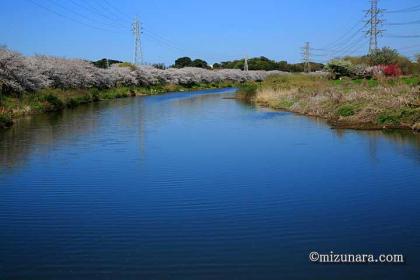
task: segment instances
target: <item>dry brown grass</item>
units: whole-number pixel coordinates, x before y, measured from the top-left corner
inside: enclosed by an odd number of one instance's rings
[[[347,82],[339,83],[316,77],[307,77],[300,75],[296,77],[273,77],[264,82],[257,92],[255,102],[261,105],[308,115],[321,117],[326,119],[336,126],[355,128],[416,128],[420,120],[420,87],[416,85],[410,85],[398,82],[392,84],[384,83],[370,85],[363,81],[359,83]]]

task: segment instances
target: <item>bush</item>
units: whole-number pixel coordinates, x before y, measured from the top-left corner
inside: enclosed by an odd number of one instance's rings
[[[63,102],[56,96],[52,94],[48,94],[43,97],[43,101],[47,102],[49,105],[47,109],[46,107],[46,111],[58,111],[64,109],[65,106]]]
[[[383,70],[385,75],[388,76],[397,77],[402,75],[402,72],[399,66],[395,64],[393,64],[385,66]]]
[[[254,95],[256,92],[258,88],[257,84],[253,83],[247,83],[245,84],[241,84],[239,87],[239,92],[243,93],[247,95]]]
[[[378,123],[382,125],[395,125],[399,124],[400,120],[400,116],[394,113],[385,113],[387,112],[380,114],[378,117]]]
[[[355,110],[354,110],[353,106],[349,105],[344,105],[340,107],[339,107],[337,111],[338,115],[345,117],[351,116],[355,114]]]
[[[388,47],[384,47],[384,48],[374,51],[370,54],[368,55],[368,59],[369,63],[371,66],[380,65],[384,65],[397,64],[398,62],[399,57],[399,53],[394,49]]]
[[[326,70],[330,72],[332,75],[333,79],[338,79],[344,76],[350,77],[351,73],[350,69],[352,65],[352,63],[348,61],[342,60],[331,60],[326,66]]]
[[[67,108],[74,108],[78,106],[79,104],[79,102],[74,98],[69,98],[66,102],[66,103]]]
[[[100,94],[98,89],[93,89],[91,92],[91,98],[93,102],[97,102],[100,101]]]

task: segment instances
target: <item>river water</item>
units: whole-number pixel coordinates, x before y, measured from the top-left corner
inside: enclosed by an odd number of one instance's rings
[[[233,89],[120,99],[82,106],[62,113],[46,114],[20,120],[9,130],[0,133],[0,279],[420,279],[420,136],[405,132],[362,132],[347,130],[333,130],[321,120],[254,107],[232,99]],[[405,264],[319,264],[308,261],[308,253],[341,253],[404,254]]]

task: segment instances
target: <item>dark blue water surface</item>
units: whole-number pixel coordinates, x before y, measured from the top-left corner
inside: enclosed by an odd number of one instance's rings
[[[55,114],[47,114],[20,120],[12,129],[0,133],[0,279],[420,279],[420,136],[405,132],[366,132],[333,130],[322,121],[283,112],[275,112],[251,106],[229,98],[233,89],[130,98],[93,104]],[[326,253],[332,251],[340,253],[403,253],[406,259],[406,264],[335,265],[309,263],[308,254],[312,251]]]

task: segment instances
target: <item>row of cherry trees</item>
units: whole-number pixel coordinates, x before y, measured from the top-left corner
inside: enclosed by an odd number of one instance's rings
[[[3,92],[14,92],[35,91],[47,87],[67,89],[72,88],[108,88],[120,86],[144,86],[162,84],[178,84],[185,85],[197,83],[214,83],[224,81],[229,81],[240,82],[254,80],[262,80],[270,74],[281,73],[277,71],[268,72],[264,71],[252,71],[246,72],[239,70],[228,69],[215,71],[198,68],[184,68],[180,69],[172,68],[164,70],[158,69],[151,67],[139,67],[115,65],[108,69],[97,68],[91,63],[87,61],[46,56],[37,56],[27,57],[6,48],[0,48],[0,87]]]

